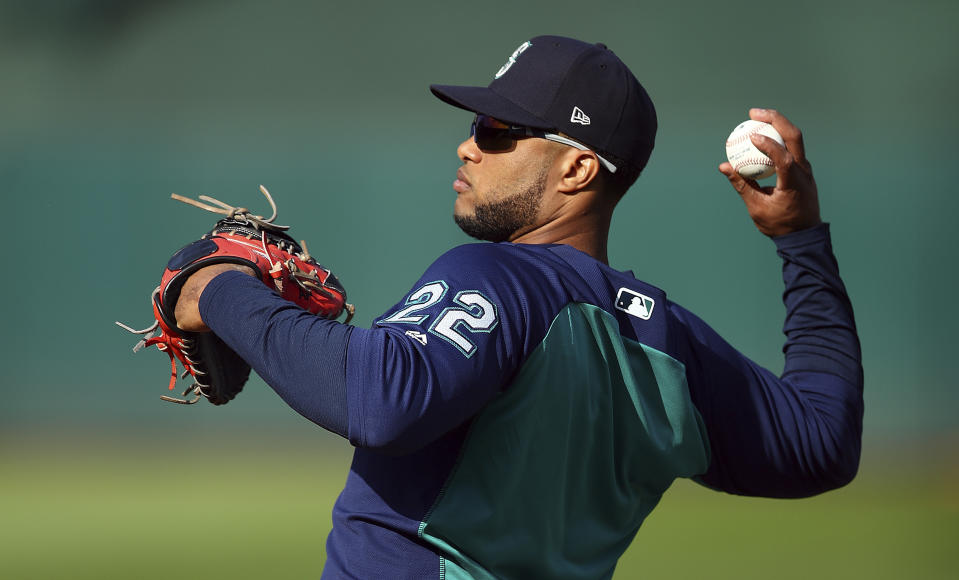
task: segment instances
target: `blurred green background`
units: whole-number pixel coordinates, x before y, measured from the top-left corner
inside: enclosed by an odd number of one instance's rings
[[[735,194],[717,172],[725,137],[753,105],[779,108],[803,129],[839,260],[856,311],[864,352],[867,408],[862,472],[850,486],[811,500],[779,501],[730,497],[680,481],[649,519],[618,568],[617,577],[953,578],[959,561],[959,390],[954,379],[957,191],[953,178],[959,122],[959,2],[943,1],[677,2],[332,2],[0,0],[0,169],[8,263],[0,309],[4,324],[0,418],[0,578],[294,578],[319,575],[332,504],[349,467],[349,446],[294,414],[257,378],[227,407],[165,405],[166,357],[154,350],[130,354],[135,338],[112,325],[116,319],[141,327],[151,322],[149,295],[169,254],[208,228],[214,216],[169,200],[169,194],[208,195],[268,213],[256,185],[265,183],[279,203],[279,216],[346,285],[364,326],[400,298],[437,254],[468,240],[451,221],[456,146],[466,133],[470,115],[443,105],[428,93],[428,83],[485,84],[519,43],[550,32],[608,44],[635,72],[657,103],[661,129],[651,164],[617,211],[611,243],[611,263],[665,289],[754,359],[781,370],[781,285],[774,247],[755,231]]]

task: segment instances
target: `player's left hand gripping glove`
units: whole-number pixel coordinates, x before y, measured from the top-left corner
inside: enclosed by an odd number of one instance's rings
[[[152,297],[155,322],[148,329],[138,330],[117,322],[120,327],[145,337],[133,348],[134,352],[144,347],[155,346],[169,355],[171,364],[170,390],[174,389],[178,378],[177,360],[184,367],[183,377],[190,375],[194,381],[182,394],[194,393],[192,400],[161,396],[164,401],[191,404],[204,397],[216,406],[228,403],[240,391],[249,377],[250,366],[212,332],[196,333],[178,329],[174,315],[174,308],[184,283],[190,275],[203,267],[219,263],[231,263],[247,266],[256,271],[260,279],[284,298],[323,318],[334,319],[347,311],[346,324],[352,317],[355,308],[346,302],[346,292],[335,276],[311,257],[305,248],[284,232],[289,227],[272,224],[276,216],[276,207],[267,189],[259,186],[271,205],[274,214],[269,218],[254,215],[244,208],[235,208],[205,195],[199,198],[216,206],[199,202],[173,194],[173,198],[227,217],[218,221],[211,232],[176,252],[170,260]]]

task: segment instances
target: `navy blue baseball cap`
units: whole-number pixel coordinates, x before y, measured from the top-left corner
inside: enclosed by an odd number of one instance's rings
[[[456,107],[495,118],[505,123],[564,134],[590,147],[600,154],[605,153],[628,162],[640,171],[646,165],[654,146],[657,123],[655,108],[648,94],[626,65],[602,43],[592,44],[560,36],[538,36],[520,45],[497,72],[488,87],[430,85],[431,92],[442,100]]]

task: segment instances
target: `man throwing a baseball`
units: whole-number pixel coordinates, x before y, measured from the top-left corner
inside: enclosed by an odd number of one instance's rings
[[[860,453],[863,378],[853,313],[832,253],[828,226],[820,221],[816,187],[799,130],[776,111],[752,109],[751,118],[773,124],[785,140],[785,148],[760,135],[753,142],[776,163],[777,185],[762,189],[723,164],[719,168],[742,198],[757,228],[772,240],[783,261],[785,320],[785,373],[780,377],[756,365],[663,291],[607,264],[607,237],[614,208],[649,160],[657,127],[654,104],[630,70],[606,46],[545,35],[522,43],[486,87],[432,86],[435,96],[474,115],[467,138],[456,150],[462,163],[454,180],[456,221],[468,235],[490,242],[458,246],[438,258],[404,297],[365,330],[312,316],[282,298],[239,266],[221,264],[199,270],[188,279],[176,307],[177,325],[188,331],[212,330],[250,364],[290,406],[314,422],[348,439],[356,449],[346,484],[334,508],[324,578],[608,578],[643,521],[675,478],[688,477],[729,494],[800,498],[843,486],[855,476]]]

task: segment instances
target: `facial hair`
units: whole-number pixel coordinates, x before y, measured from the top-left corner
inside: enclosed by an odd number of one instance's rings
[[[516,231],[533,224],[538,214],[547,182],[548,168],[544,165],[526,188],[510,196],[475,207],[473,214],[464,216],[454,214],[455,223],[469,236],[479,240],[498,242],[507,241]]]

